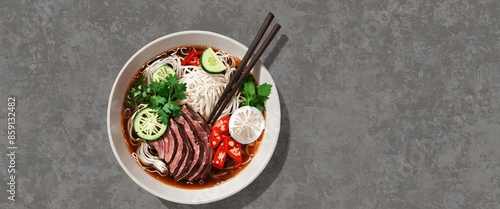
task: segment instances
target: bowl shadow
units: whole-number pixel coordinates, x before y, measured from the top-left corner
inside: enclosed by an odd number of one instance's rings
[[[288,36],[282,34],[276,43],[276,44],[269,53],[263,63],[269,70],[276,59],[280,52],[288,41],[289,40]]]
[[[277,144],[273,154],[269,162],[266,167],[258,177],[254,181],[241,191],[225,199],[210,203],[199,205],[185,205],[172,202],[159,198],[160,201],[168,208],[229,208],[227,207],[236,208],[241,208],[248,205],[262,195],[272,184],[278,176],[283,167],[287,157],[289,148],[290,126],[289,114],[286,103],[281,94],[277,86],[280,102],[281,116],[280,131]],[[287,35],[282,35],[278,41],[264,61],[264,65],[269,69],[280,52],[288,40]]]

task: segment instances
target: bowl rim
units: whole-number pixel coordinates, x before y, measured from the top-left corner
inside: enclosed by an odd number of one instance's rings
[[[277,86],[265,66],[259,61],[256,66],[260,65],[261,73],[267,74],[269,78],[267,82],[273,86],[273,91],[276,95],[276,103],[274,111],[277,111],[276,119],[278,123],[276,128],[274,126],[274,132],[272,143],[265,145],[270,147],[270,151],[257,168],[249,178],[236,188],[225,194],[212,198],[207,198],[188,202],[175,199],[163,194],[148,186],[134,176],[122,160],[115,146],[113,139],[111,127],[111,110],[114,96],[118,84],[119,78],[123,76],[128,66],[144,52],[151,47],[167,39],[178,36],[189,35],[205,35],[217,37],[229,41],[237,47],[242,49],[246,52],[248,48],[239,42],[229,37],[211,31],[195,30],[187,30],[168,34],[152,41],[142,47],[131,56],[123,66],[116,77],[111,90],[109,97],[107,111],[107,126],[108,138],[115,157],[121,167],[129,177],[139,186],[157,197],[173,202],[184,204],[203,204],[221,200],[231,196],[241,191],[254,181],[262,172],[267,166],[275,150],[279,136],[281,117],[280,103],[279,99]],[[193,191],[211,190],[209,189],[221,186],[219,185],[218,185],[204,189],[192,190]],[[232,180],[229,180],[221,185],[225,185]],[[170,187],[175,188],[169,185],[165,184]],[[237,176],[241,174],[242,170]],[[145,175],[149,175],[146,172]]]

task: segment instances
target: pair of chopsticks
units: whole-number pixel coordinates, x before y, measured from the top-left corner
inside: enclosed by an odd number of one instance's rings
[[[208,124],[213,124],[223,111],[229,102],[233,97],[246,79],[246,78],[257,62],[262,54],[267,48],[281,27],[280,25],[276,23],[264,41],[261,46],[254,55],[254,52],[259,42],[260,42],[274,17],[273,13],[269,13],[250,46],[239,65],[236,71],[227,85],[224,91],[218,101],[214,109],[207,120]],[[249,64],[246,66],[251,57],[252,58]]]

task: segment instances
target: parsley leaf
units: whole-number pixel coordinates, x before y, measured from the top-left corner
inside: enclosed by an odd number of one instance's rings
[[[169,118],[170,120],[169,114],[164,111],[160,109],[161,110],[156,110],[160,116],[163,124],[168,124]],[[167,121],[166,123],[164,122]]]
[[[170,75],[165,78],[166,84],[170,86],[174,86],[174,88],[177,84],[178,86],[178,80],[176,75]]]
[[[181,109],[174,101],[170,101],[164,105],[163,109],[164,109],[168,108],[174,117],[177,117],[181,115],[182,114]]]
[[[265,83],[261,85],[260,85],[257,90],[257,94],[262,97],[268,98],[269,94],[270,96],[272,85]]]
[[[251,82],[246,82],[243,84],[242,91],[243,94],[245,99],[244,100],[244,106],[248,106],[251,105],[251,101],[254,100],[255,96],[255,89],[253,81],[249,81]]]
[[[181,84],[179,84],[175,86],[175,91],[173,95],[172,96],[174,100],[180,100],[185,99],[187,98],[185,94],[183,93],[186,91],[186,87],[187,88],[185,83]]]
[[[161,105],[162,104],[166,102],[166,99],[164,97],[158,96],[152,96],[150,99],[149,105],[148,106],[154,109],[160,107]]]
[[[257,104],[255,107],[261,111],[261,112],[264,111],[264,107],[260,104]]]
[[[163,83],[158,82],[154,82],[154,81],[150,83],[149,88],[150,88],[152,93],[155,94],[159,92],[164,89],[163,87],[165,86],[161,84]]]
[[[261,111],[265,110],[264,106],[264,102],[268,99],[271,92],[272,85],[265,83],[257,87],[256,88],[256,83],[252,76],[250,75],[249,75],[243,84],[240,90],[244,98],[242,105],[245,106],[251,106],[255,107]]]

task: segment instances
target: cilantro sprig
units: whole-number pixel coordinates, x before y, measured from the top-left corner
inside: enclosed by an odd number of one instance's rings
[[[178,79],[176,75],[168,75],[165,79],[158,82],[151,82],[148,86],[146,83],[146,77],[139,77],[128,92],[126,105],[132,108],[138,107],[138,104],[147,103],[149,107],[155,110],[160,116],[163,124],[168,124],[169,119],[172,117],[177,117],[181,115],[181,109],[175,101],[178,100],[186,99],[186,95],[184,93],[186,89],[186,83],[179,83]]]
[[[241,87],[241,92],[244,98],[243,103],[242,101],[242,106],[251,106],[255,107],[261,111],[265,111],[264,103],[269,97],[271,90],[272,85],[268,84],[269,83],[264,83],[257,87],[256,88],[256,83],[253,77],[254,76],[249,75]]]

